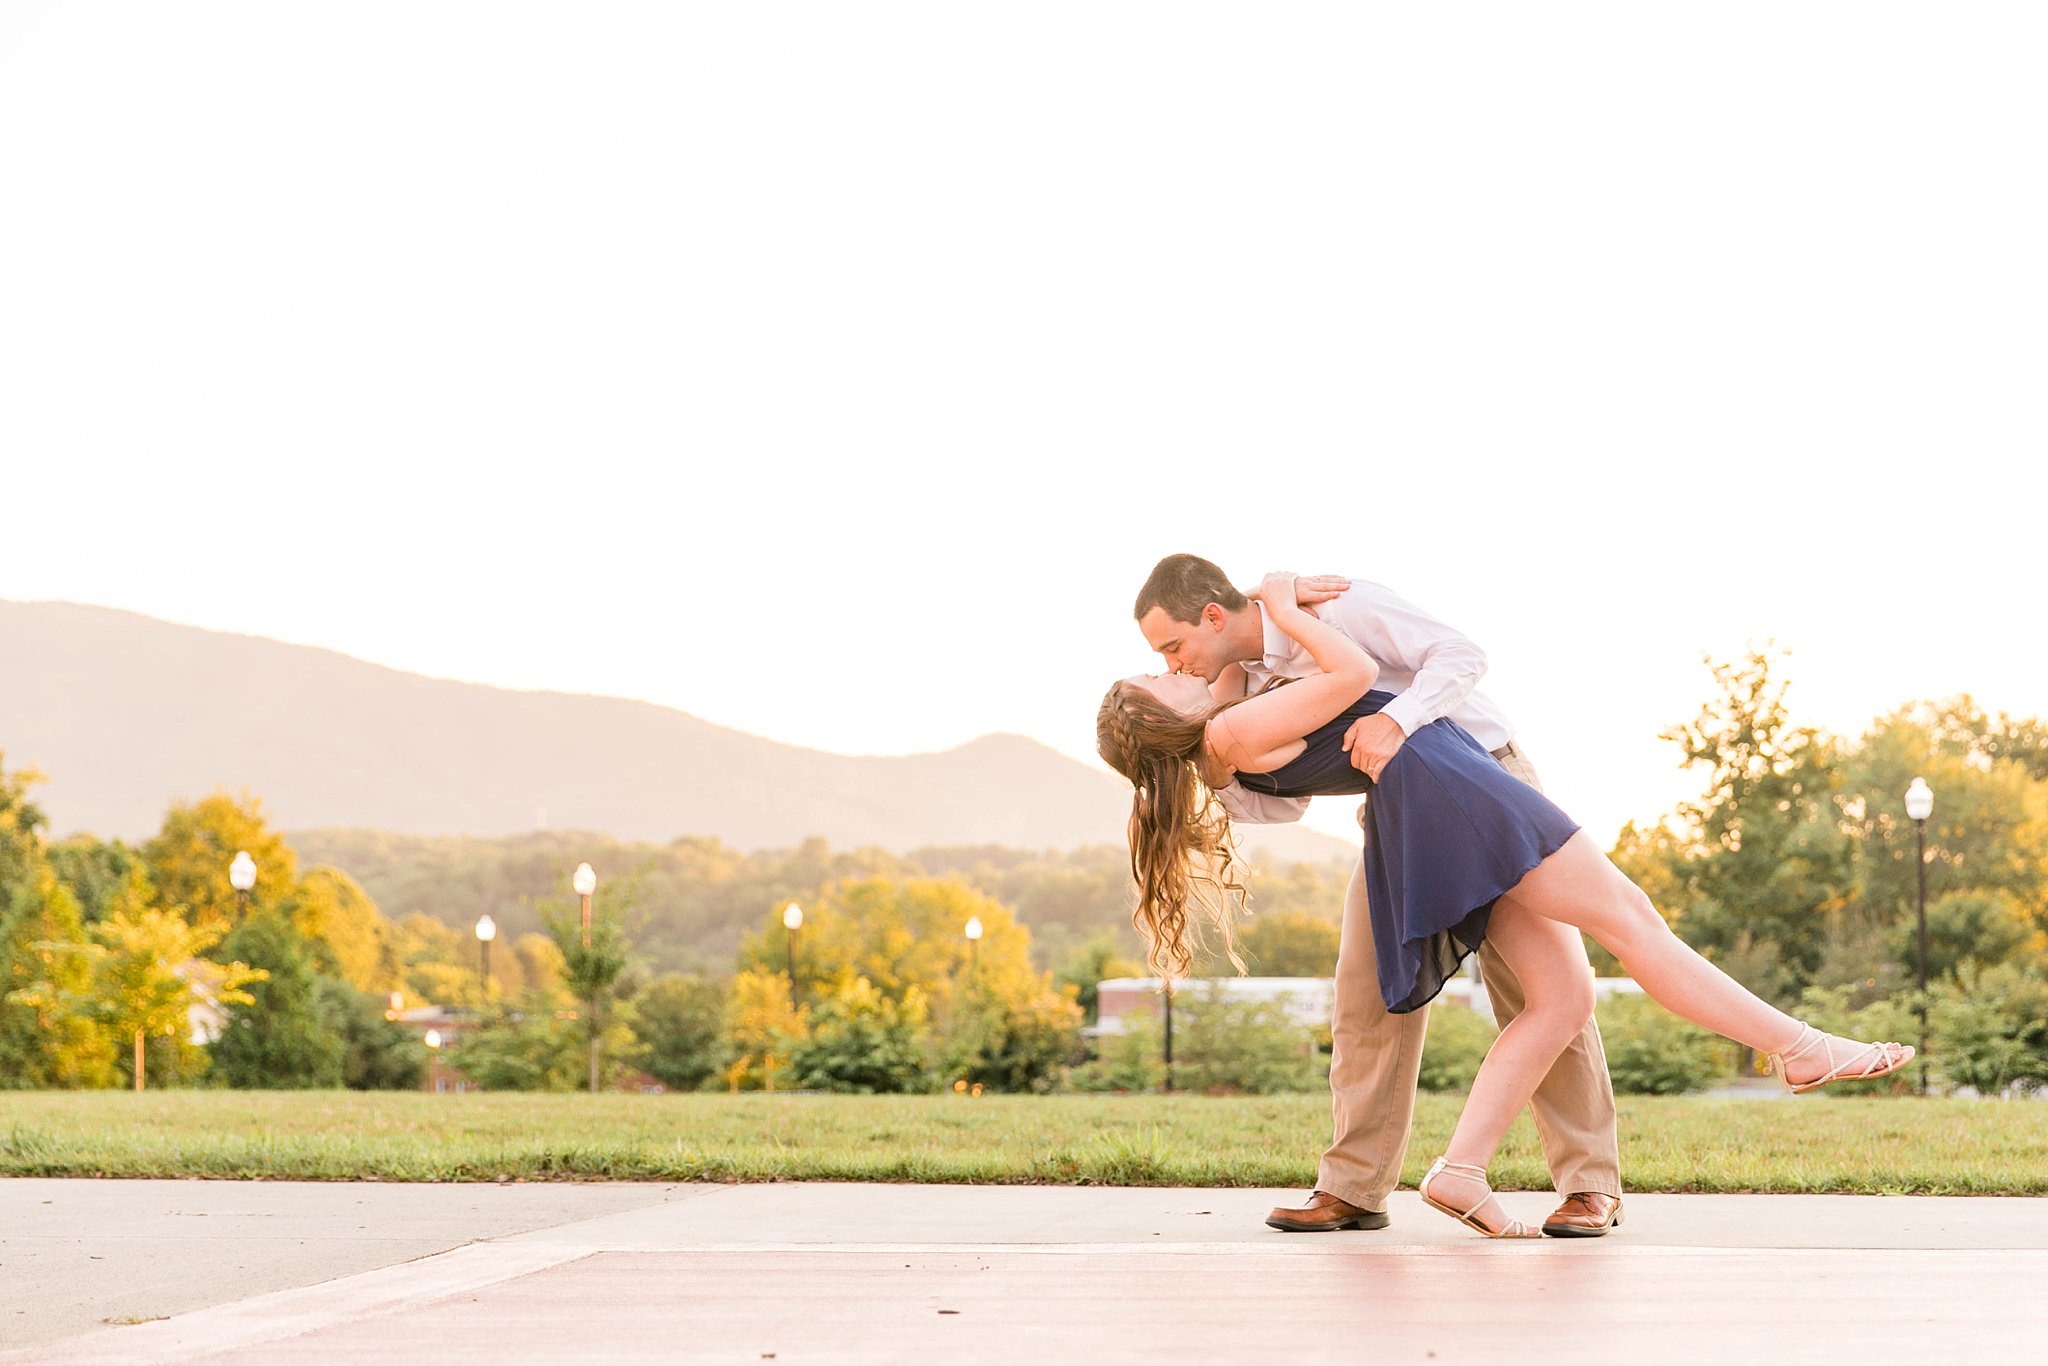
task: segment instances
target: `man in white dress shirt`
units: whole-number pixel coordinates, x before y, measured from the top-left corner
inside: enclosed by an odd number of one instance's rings
[[[1361,860],[1348,883],[1336,973],[1331,1077],[1334,1131],[1308,1205],[1272,1210],[1267,1224],[1290,1232],[1385,1227],[1387,1198],[1397,1186],[1409,1136],[1428,1011],[1391,1015],[1381,1001]],[[1484,653],[1465,636],[1375,583],[1328,576],[1300,580],[1302,602],[1361,646],[1381,666],[1375,689],[1398,694],[1382,711],[1353,723],[1344,740],[1354,765],[1374,779],[1415,729],[1445,716],[1466,729],[1512,773],[1540,790],[1538,775],[1514,742],[1512,725],[1498,706],[1475,689],[1488,664]],[[1134,611],[1141,631],[1170,671],[1199,675],[1225,695],[1237,695],[1237,670],[1254,693],[1275,677],[1300,677],[1317,671],[1313,659],[1206,559],[1177,554],[1159,562],[1138,597]],[[1543,1225],[1553,1236],[1601,1236],[1613,1226],[1621,1197],[1614,1100],[1598,1026],[1590,1021],[1540,1084],[1531,1104],[1550,1171],[1564,1202]],[[1299,820],[1309,801],[1254,794],[1233,781],[1216,793],[1234,819],[1257,823]],[[1525,997],[1518,981],[1489,941],[1477,951],[1483,977],[1500,1024],[1520,1013]]]

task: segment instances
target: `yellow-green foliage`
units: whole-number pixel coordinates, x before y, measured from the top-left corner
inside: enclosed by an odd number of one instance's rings
[[[174,802],[158,835],[143,848],[150,878],[163,904],[182,908],[184,916],[196,925],[233,925],[239,917],[239,897],[229,881],[231,863],[238,852],[248,852],[256,864],[257,878],[250,896],[252,907],[270,907],[284,903],[298,889],[297,856],[280,834],[267,827],[259,799],[246,793],[239,800],[218,792],[195,803]]]

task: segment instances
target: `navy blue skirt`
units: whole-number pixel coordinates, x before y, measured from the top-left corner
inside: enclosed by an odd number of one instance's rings
[[[1441,718],[1410,735],[1375,783],[1352,766],[1341,739],[1354,720],[1377,713],[1394,694],[1368,691],[1341,716],[1308,737],[1305,752],[1274,773],[1237,775],[1247,789],[1288,797],[1371,794],[1365,808],[1363,867],[1383,1001],[1390,1013],[1408,1013],[1425,1006],[1483,941],[1494,904],[1580,828],[1541,793],[1510,773],[1462,727]]]

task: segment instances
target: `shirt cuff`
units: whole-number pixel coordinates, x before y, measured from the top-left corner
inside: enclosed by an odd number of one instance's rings
[[[1401,729],[1405,738],[1435,719],[1427,714],[1427,709],[1419,698],[1414,697],[1412,693],[1405,693],[1396,697],[1383,707],[1380,714],[1392,718]]]

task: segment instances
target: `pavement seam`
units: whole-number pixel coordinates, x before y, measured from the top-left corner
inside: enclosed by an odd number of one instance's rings
[[[1765,1256],[1829,1258],[1847,1253],[1905,1258],[1966,1255],[2048,1259],[2048,1249],[1955,1248],[1711,1246],[1547,1239],[1540,1243],[1518,1246],[1478,1239],[1452,1244],[1347,1243],[1330,1238],[1282,1243],[1190,1242],[977,1243],[959,1242],[659,1242],[577,1245],[585,1255],[650,1254],[748,1255],[753,1254],[1000,1255],[1085,1256],[1089,1255],[1244,1256],[1281,1257],[1315,1256],[1408,1257],[1527,1256],[1752,1258]]]
[[[0,1353],[0,1366],[154,1366],[297,1338],[342,1324],[391,1314],[582,1260],[600,1249],[577,1245],[516,1244],[491,1241],[473,1243],[395,1265],[195,1310],[150,1323],[112,1328],[69,1341]]]

